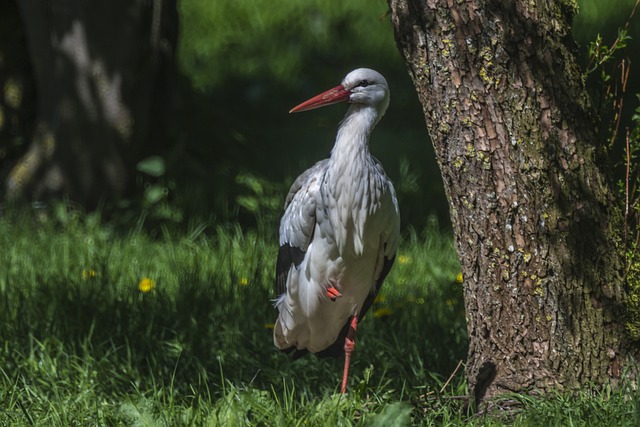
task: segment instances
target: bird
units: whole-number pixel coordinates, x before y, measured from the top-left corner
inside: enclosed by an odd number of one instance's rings
[[[279,248],[276,264],[276,297],[274,304],[279,313],[273,329],[274,344],[279,349],[292,354],[294,359],[311,352],[323,357],[345,355],[341,392],[346,393],[350,361],[354,350],[357,326],[372,304],[394,262],[400,238],[400,215],[395,189],[379,161],[370,154],[369,136],[387,110],[390,98],[388,84],[381,74],[369,68],[359,68],[348,73],[339,86],[330,89],[294,107],[289,113],[306,111],[342,102],[350,105],[338,129],[336,139],[329,158],[317,162],[294,181],[286,198],[279,229]]]

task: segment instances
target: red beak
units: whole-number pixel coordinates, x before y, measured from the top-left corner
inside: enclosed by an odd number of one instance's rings
[[[337,103],[347,101],[351,92],[347,90],[341,85],[328,90],[306,101],[291,109],[289,113],[292,113],[310,110]]]

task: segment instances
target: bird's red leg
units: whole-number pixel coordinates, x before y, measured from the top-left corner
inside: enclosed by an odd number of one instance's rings
[[[349,370],[351,355],[355,348],[355,338],[358,319],[358,315],[354,315],[351,320],[349,329],[345,339],[344,352],[345,350],[345,360],[343,377],[342,381],[341,390],[342,394],[346,394],[346,388]]]

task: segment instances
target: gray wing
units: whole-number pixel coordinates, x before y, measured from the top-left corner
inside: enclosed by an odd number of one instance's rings
[[[280,223],[279,236],[280,247],[276,264],[276,291],[279,296],[286,291],[287,279],[290,269],[299,265],[303,260],[312,238],[316,222],[316,212],[320,185],[327,169],[328,159],[318,162],[298,177],[292,185],[285,201],[285,211]]]

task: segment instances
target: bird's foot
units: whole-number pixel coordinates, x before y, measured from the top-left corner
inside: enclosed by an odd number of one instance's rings
[[[335,287],[331,286],[332,287],[327,288],[326,293],[327,297],[328,297],[334,302],[335,302],[337,298],[342,297],[342,295]]]
[[[349,359],[355,348],[355,340],[348,337],[345,337],[345,341],[344,348],[345,353],[349,355]]]

